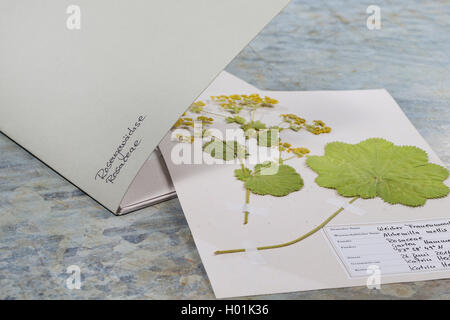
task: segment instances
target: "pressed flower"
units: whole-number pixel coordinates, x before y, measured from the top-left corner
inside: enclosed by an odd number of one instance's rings
[[[271,98],[266,96],[264,99],[264,102],[270,104],[278,104],[278,100],[274,99]]]
[[[315,120],[313,121],[315,125],[322,127],[325,127],[325,123],[323,121],[319,120]]]
[[[203,125],[208,124],[212,124],[214,120],[213,118],[204,116],[198,116],[196,120],[202,122]]]
[[[291,192],[298,191],[303,183],[300,176],[293,168],[286,165],[285,161],[296,158],[302,158],[311,152],[306,148],[294,147],[288,142],[280,142],[280,138],[273,139],[272,132],[265,134],[268,129],[277,129],[278,133],[288,129],[297,132],[304,129],[314,134],[330,133],[332,129],[320,120],[315,120],[310,124],[303,118],[295,114],[281,114],[282,121],[278,124],[270,126],[255,118],[255,114],[259,108],[273,108],[279,101],[267,96],[262,97],[256,93],[250,94],[238,94],[211,96],[207,103],[200,100],[193,103],[190,108],[189,112],[200,114],[194,118],[184,115],[175,123],[174,127],[180,127],[194,132],[192,136],[177,135],[178,140],[185,143],[192,143],[198,138],[212,137],[212,133],[205,128],[213,123],[214,119],[205,115],[213,114],[223,117],[226,123],[236,123],[244,130],[246,139],[256,138],[258,146],[270,147],[278,146],[280,152],[286,152],[291,154],[285,159],[280,158],[275,162],[280,164],[281,171],[274,177],[268,178],[260,173],[265,167],[263,164],[257,164],[253,170],[247,169],[245,163],[241,163],[242,169],[238,169],[235,173],[237,178],[245,182],[246,200],[247,205],[250,200],[250,193],[263,195],[284,196]],[[209,143],[204,145],[213,157],[223,158],[223,152],[216,153],[214,146],[220,146],[225,150],[230,150],[237,154],[241,148],[230,143],[212,139]],[[205,109],[211,102],[232,115],[225,116]],[[192,130],[194,123],[200,122],[206,127],[200,131]],[[251,117],[247,118],[248,114],[238,115],[243,108],[249,111]],[[273,179],[282,182],[283,191],[278,187],[279,183],[272,184]],[[251,212],[247,211],[245,215],[244,224],[248,223],[248,217]],[[245,152],[245,157],[249,155]],[[225,145],[228,149],[223,148]]]

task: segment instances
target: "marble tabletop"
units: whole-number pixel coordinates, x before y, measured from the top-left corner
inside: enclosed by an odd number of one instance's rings
[[[0,133],[0,299],[213,299],[214,295],[194,243],[177,198],[122,217],[114,216],[42,163]],[[450,169],[450,2],[425,0],[403,1],[376,1],[381,10],[381,30],[369,30],[365,24],[369,15],[365,11],[372,2],[353,0],[331,0],[309,1],[293,0],[289,6],[265,28],[263,32],[246,47],[226,69],[259,88],[270,90],[327,90],[385,88],[391,93],[408,117],[444,162]],[[364,287],[312,291],[255,297],[263,299],[391,299],[414,298],[450,299],[450,279],[410,283],[382,285],[381,290],[370,290]],[[67,268],[72,265],[80,266],[81,273],[81,290],[69,290],[66,285]]]

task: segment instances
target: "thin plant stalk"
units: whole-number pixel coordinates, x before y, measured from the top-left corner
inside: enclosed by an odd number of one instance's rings
[[[341,207],[323,222],[315,228],[303,235],[291,241],[279,244],[266,246],[257,247],[257,250],[266,250],[280,248],[289,246],[297,243],[307,238],[323,228],[324,227],[341,212],[344,210],[344,207]],[[239,249],[221,250],[215,252],[215,256],[216,255],[235,253],[243,252],[247,251],[243,248]],[[348,202],[351,204],[360,198],[357,196]]]
[[[225,118],[228,116],[220,114],[213,112],[203,110],[200,112],[207,114],[218,116],[224,118]]]
[[[250,190],[248,189],[246,189],[246,204],[248,205],[250,201]],[[245,211],[244,213],[245,213],[244,221],[244,225],[246,225],[248,222],[249,211]]]

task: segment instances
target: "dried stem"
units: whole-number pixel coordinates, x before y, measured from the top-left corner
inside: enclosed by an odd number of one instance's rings
[[[334,218],[341,212],[344,210],[344,207],[341,207],[323,222],[318,226],[312,230],[296,239],[293,240],[285,243],[275,245],[271,245],[267,246],[257,247],[257,250],[264,250],[280,248],[292,245],[301,241],[307,238],[323,228],[324,227]],[[222,250],[218,251],[215,252],[216,255],[227,254],[232,253],[245,252],[245,249],[241,248],[243,249]],[[351,204],[360,198],[358,196],[354,198],[349,202]]]
[[[246,189],[246,204],[248,205],[250,201],[250,190],[248,189]],[[244,213],[245,213],[244,221],[244,225],[246,225],[248,222],[249,211],[245,211]]]

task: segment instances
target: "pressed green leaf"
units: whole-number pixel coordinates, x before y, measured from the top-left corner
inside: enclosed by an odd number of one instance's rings
[[[235,176],[237,179],[245,182],[247,179],[251,177],[252,172],[250,169],[246,168],[242,169],[236,169],[234,172]]]
[[[253,175],[245,180],[245,188],[248,189],[255,194],[264,195],[271,195],[280,197],[285,196],[293,192],[300,190],[303,186],[303,181],[300,175],[295,170],[293,167],[286,165],[277,165],[275,170],[271,167],[264,164],[260,164],[255,166]],[[271,172],[276,170],[276,173]]]
[[[325,156],[310,156],[306,164],[319,174],[316,180],[317,184],[323,187],[334,188],[343,196],[352,197],[359,196],[363,198],[373,198],[378,196],[388,203],[412,206],[419,206],[424,205],[427,199],[444,197],[448,195],[450,189],[443,183],[450,175],[446,168],[428,162],[428,157],[425,151],[413,146],[397,146],[390,142],[379,138],[372,138],[356,144],[350,144],[339,142],[329,143],[325,148]]]
[[[241,124],[239,125],[245,124],[246,120],[245,118],[239,116],[236,116],[232,117],[226,117],[226,119],[225,119],[227,123],[234,123]]]
[[[203,145],[203,151],[209,153],[213,157],[217,159],[221,159],[226,161],[235,159],[236,158],[242,159],[243,158],[247,158],[249,154],[248,155],[247,149],[236,141],[221,141],[214,139]]]
[[[243,108],[244,107],[237,105],[234,104],[224,107],[225,110],[233,114],[239,114],[240,112]]]
[[[191,112],[196,113],[198,114],[202,112],[204,108],[203,106],[192,106],[190,109]]]
[[[245,131],[250,130],[248,129],[253,129],[257,131],[261,130],[266,129],[266,124],[265,124],[258,120],[259,121],[255,121],[249,122],[247,123],[242,125],[241,128]]]

